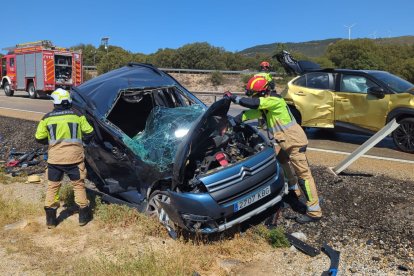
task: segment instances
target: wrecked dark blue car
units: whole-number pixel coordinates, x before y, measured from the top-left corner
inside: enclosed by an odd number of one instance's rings
[[[271,145],[258,131],[246,124],[235,124],[231,116],[227,115],[231,102],[226,99],[219,100],[208,108],[199,100],[169,75],[148,64],[129,64],[129,65],[97,77],[73,89],[73,105],[84,112],[97,133],[95,140],[86,146],[86,161],[92,173],[99,178],[95,186],[103,196],[110,201],[127,203],[150,215],[156,216],[170,231],[178,227],[194,232],[207,233],[220,232],[263,212],[280,202],[287,189],[283,176]]]

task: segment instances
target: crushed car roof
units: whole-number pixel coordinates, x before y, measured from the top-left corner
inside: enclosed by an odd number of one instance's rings
[[[119,92],[126,89],[138,89],[162,87],[173,86],[180,86],[173,78],[149,64],[137,63],[130,63],[126,66],[109,72],[92,79],[73,89],[75,91],[79,94],[84,101],[88,103],[89,107],[93,109],[95,114],[101,117],[105,115],[112,105]]]

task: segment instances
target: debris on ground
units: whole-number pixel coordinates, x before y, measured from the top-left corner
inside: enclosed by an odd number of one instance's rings
[[[37,124],[34,122],[0,116],[1,127],[0,132],[0,167],[3,172],[13,177],[17,176],[39,174],[44,172],[46,167],[47,152],[47,146],[43,146],[37,143],[34,137],[34,134],[36,130]]]

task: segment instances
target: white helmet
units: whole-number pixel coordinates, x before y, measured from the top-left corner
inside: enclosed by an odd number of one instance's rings
[[[53,93],[49,96],[51,97],[54,104],[62,104],[62,102],[66,100],[69,104],[70,102],[71,104],[72,100],[70,96],[70,94],[68,91],[61,88],[59,88],[52,92]]]

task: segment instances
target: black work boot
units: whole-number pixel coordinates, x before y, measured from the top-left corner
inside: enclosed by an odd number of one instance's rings
[[[301,201],[293,190],[290,190],[288,194],[283,197],[283,201],[289,205],[293,211],[294,211],[301,214],[305,214],[307,210],[306,205]]]
[[[82,226],[86,225],[92,218],[90,208],[91,207],[87,206],[83,208],[79,208],[79,225]]]
[[[50,229],[55,228],[57,224],[56,214],[57,210],[57,208],[52,208],[44,207],[46,214],[46,224],[49,230]]]
[[[296,222],[301,223],[299,224],[304,224],[313,222],[317,222],[321,220],[321,217],[310,217],[309,215],[305,214],[306,215],[301,215],[295,218]]]

